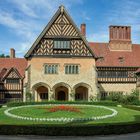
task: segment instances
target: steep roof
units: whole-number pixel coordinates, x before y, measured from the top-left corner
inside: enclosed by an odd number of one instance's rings
[[[140,45],[136,44],[133,44],[132,47],[132,51],[110,51],[109,47],[107,46],[110,44],[106,43],[101,43],[93,42],[89,42],[90,47],[97,56],[98,57],[103,59],[99,59],[96,61],[96,65],[97,67],[101,66],[112,67],[140,67]],[[120,59],[123,59],[121,62]]]
[[[43,30],[35,41],[31,47],[25,55],[24,57],[27,58],[31,55],[32,52],[38,44],[39,42],[50,28],[55,21],[59,16],[59,15],[63,13],[70,22],[75,29],[79,36],[83,41],[94,58],[96,58],[95,54],[94,54],[90,48],[88,43],[85,37],[85,36],[82,35],[82,34],[76,25],[67,11],[63,5],[61,5],[50,21]]]
[[[15,68],[19,73],[22,77],[24,77],[26,66],[27,68],[27,63],[26,59],[22,58],[0,58],[0,70],[1,68],[0,72],[1,70],[0,75],[1,79],[11,68]],[[6,69],[4,72],[4,67]]]

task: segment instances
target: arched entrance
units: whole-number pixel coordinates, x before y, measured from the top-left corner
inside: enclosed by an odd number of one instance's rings
[[[88,101],[88,88],[83,86],[78,86],[75,90],[75,100],[78,101]]]
[[[33,94],[35,101],[44,101],[49,100],[49,94],[51,89],[49,85],[45,83],[41,82],[40,82],[38,83],[37,83],[34,85],[32,87]]]
[[[55,91],[55,100],[62,101],[67,101],[68,99],[68,88],[63,86],[60,86],[56,88]]]
[[[37,101],[39,101],[48,100],[48,88],[47,88],[44,86],[40,86],[36,89],[37,95]]]

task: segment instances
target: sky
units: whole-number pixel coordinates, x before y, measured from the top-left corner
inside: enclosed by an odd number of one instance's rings
[[[132,42],[136,44],[140,44],[140,0],[0,0],[0,54],[4,53],[8,56],[10,48],[14,48],[16,51],[16,57],[24,57],[25,54],[34,42],[40,33],[55,13],[60,5],[64,5],[67,10],[79,28],[81,23],[86,23],[86,36],[88,41],[93,42],[109,42],[109,25],[127,25],[131,26],[132,34]]]

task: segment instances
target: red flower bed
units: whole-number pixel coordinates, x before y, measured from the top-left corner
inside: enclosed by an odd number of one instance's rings
[[[63,111],[74,112],[79,112],[80,114],[80,110],[78,108],[71,106],[67,106],[62,105],[58,106],[55,106],[51,108],[48,109],[50,113],[51,112]]]

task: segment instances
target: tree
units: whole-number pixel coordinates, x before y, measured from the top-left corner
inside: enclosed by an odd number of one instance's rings
[[[10,56],[9,55],[1,54],[0,53],[0,58],[9,58]]]

